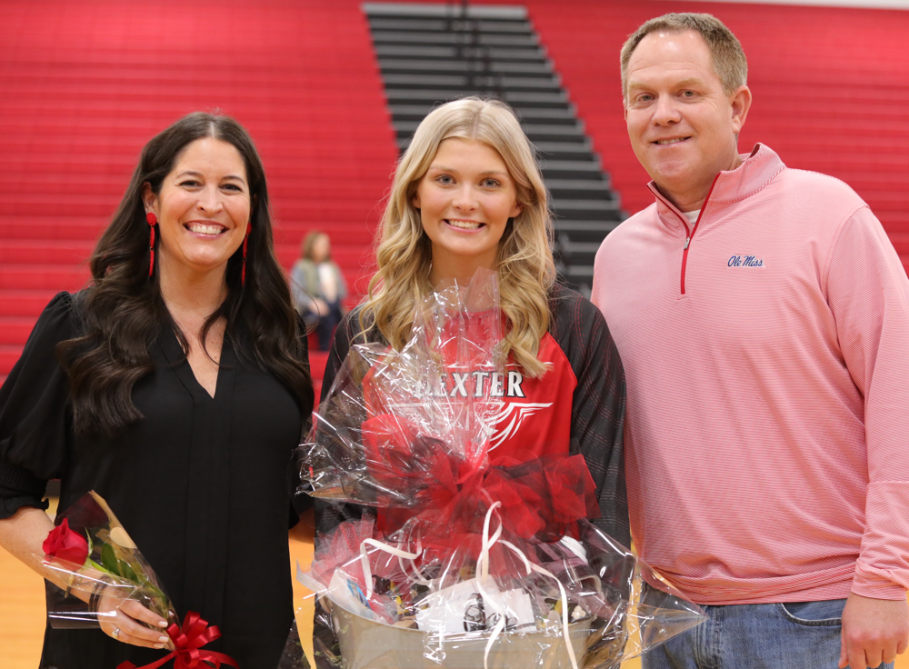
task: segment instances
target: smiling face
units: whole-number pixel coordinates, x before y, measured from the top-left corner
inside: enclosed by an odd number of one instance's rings
[[[251,202],[245,163],[239,151],[232,144],[213,138],[203,138],[189,143],[178,156],[172,170],[164,179],[157,195],[146,185],[145,196],[146,210],[155,213],[159,222],[160,238],[158,260],[162,279],[166,274],[206,276],[213,272],[224,274],[228,260],[242,244],[250,218]]]
[[[696,31],[664,32],[658,31],[644,37],[631,55],[628,67],[628,80],[625,116],[632,147],[642,165],[660,189],[683,211],[699,210],[706,198],[715,177],[720,171],[735,169],[741,162],[737,150],[737,136],[743,125],[752,99],[747,86],[741,86],[730,95],[726,94],[715,70],[708,46]]]
[[[451,138],[441,142],[428,171],[420,180],[412,204],[420,211],[422,226],[432,244],[432,269],[430,280],[434,286],[441,280],[454,278],[467,283],[477,268],[495,269],[498,247],[509,219],[520,214],[522,207],[517,201],[516,187],[501,156],[495,149],[481,141]]]

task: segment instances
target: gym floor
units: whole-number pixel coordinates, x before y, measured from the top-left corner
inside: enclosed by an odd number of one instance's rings
[[[45,622],[45,609],[42,579],[5,551],[0,548],[0,669],[35,669],[38,665]],[[291,533],[289,540],[293,573],[298,562],[306,568],[312,559],[312,523],[305,518]],[[311,597],[307,597],[308,591],[294,579],[294,600],[297,607],[297,623],[304,643],[312,637],[307,632],[311,627],[313,609]],[[909,669],[909,652],[897,658],[895,669]],[[640,661],[636,659],[623,663],[623,669],[640,669]],[[311,658],[311,642],[306,649],[307,655]]]

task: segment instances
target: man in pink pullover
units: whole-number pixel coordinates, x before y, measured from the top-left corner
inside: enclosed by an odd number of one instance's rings
[[[623,361],[627,379],[626,467],[633,538],[642,557],[710,615],[710,621],[645,656],[647,669],[756,669],[878,667],[906,649],[909,627],[906,592],[909,580],[909,280],[879,221],[853,190],[830,176],[787,168],[769,147],[759,144],[748,154],[738,154],[737,138],[751,106],[746,60],[738,40],[718,20],[706,14],[671,14],[645,23],[625,44],[621,58],[627,128],[636,155],[651,177],[655,203],[626,221],[607,237],[597,255],[592,299],[604,313]]]

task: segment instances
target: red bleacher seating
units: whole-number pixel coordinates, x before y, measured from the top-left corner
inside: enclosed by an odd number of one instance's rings
[[[362,291],[369,273],[372,238],[397,153],[367,24],[358,0],[262,0],[257,3],[146,1],[140,4],[106,0],[35,3],[28,0],[6,0],[0,6],[0,380],[10,371],[34,319],[57,290],[77,290],[88,277],[84,262],[125,187],[142,145],[156,132],[191,110],[219,108],[243,122],[256,140],[268,173],[276,221],[277,254],[287,268],[298,254],[299,240],[311,229],[332,233],[334,251],[353,289]],[[759,140],[773,147],[790,166],[830,173],[851,184],[878,214],[905,263],[909,263],[909,144],[904,128],[909,117],[909,50],[905,50],[909,11],[658,1],[632,4],[621,0],[481,0],[487,4],[524,4],[629,213],[650,204],[645,175],[630,149],[623,120],[618,62],[621,42],[645,19],[670,11],[705,11],[717,15],[739,36],[748,55],[755,102],[739,144],[744,151]],[[312,368],[317,380],[324,365],[324,355],[314,354]]]
[[[161,0],[134,3],[106,0],[36,3],[22,0],[0,2],[0,359],[0,381],[12,369],[37,315],[58,290],[77,290],[89,278],[85,261],[125,189],[142,146],[154,134],[190,111],[219,109],[237,118],[253,135],[265,163],[274,213],[277,255],[286,268],[299,254],[299,242],[309,230],[320,229],[332,234],[334,255],[355,292],[370,273],[372,238],[397,152],[366,20],[357,1],[267,0],[254,4],[199,0],[190,4]],[[311,363],[317,384],[324,368],[325,354],[313,353]]]
[[[525,0],[530,16],[572,99],[629,214],[640,210],[654,201],[645,186],[649,179],[631,151],[623,118],[618,50],[628,36],[645,20],[671,11],[709,12],[722,20],[740,38],[749,60],[749,84],[755,99],[738,146],[746,152],[759,140],[774,149],[789,166],[831,174],[849,183],[868,203],[880,219],[908,268],[909,260],[909,137],[904,130],[909,122],[909,52],[904,45],[909,30],[909,10],[701,2],[625,2],[621,0]]]

